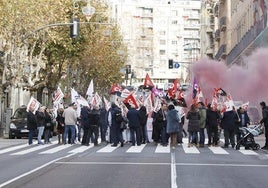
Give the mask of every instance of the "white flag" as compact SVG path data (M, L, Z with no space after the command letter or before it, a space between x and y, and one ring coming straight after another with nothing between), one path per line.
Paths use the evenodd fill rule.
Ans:
M89 86L87 90L86 95L91 96L93 95L94 91L93 79L92 81L91 79Z
M61 101L64 96L64 95L61 89L60 88L59 86L56 91L54 93L53 99L53 103L54 105L58 105Z
M38 109L40 105L40 102L38 100L33 97L31 97L29 102L27 106L27 112L29 112L29 109L32 108L34 109L34 113L33 111L34 115L35 113Z

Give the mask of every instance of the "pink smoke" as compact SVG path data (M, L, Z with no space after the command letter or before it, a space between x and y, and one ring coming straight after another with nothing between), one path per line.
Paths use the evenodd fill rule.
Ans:
M260 102L264 101L268 104L268 85L266 81L268 73L268 48L260 48L255 51L249 56L244 58L244 67L235 65L227 67L224 62L220 62L213 60L206 59L202 59L194 64L192 70L193 74L201 88L203 92L204 98L211 102L214 88L221 88L231 95L234 101L250 102L250 105L258 107Z

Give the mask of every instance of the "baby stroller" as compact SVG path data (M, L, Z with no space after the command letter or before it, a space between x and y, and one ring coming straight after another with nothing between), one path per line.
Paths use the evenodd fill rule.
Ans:
M245 149L251 149L256 150L260 149L260 145L259 144L255 142L254 137L260 135L261 133L261 124L247 127L243 127L239 128L239 130L241 134L241 138L237 141L236 150L239 150L241 145L245 147Z

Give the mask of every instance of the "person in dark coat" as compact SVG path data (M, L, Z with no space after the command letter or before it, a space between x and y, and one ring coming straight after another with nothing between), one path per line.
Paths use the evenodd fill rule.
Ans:
M221 118L220 113L216 110L218 109L213 109L211 106L211 104L208 104L207 108L206 119L206 124L208 139L208 146L210 147L211 145L216 146L218 146L218 139L219 141L218 132L218 126Z
M121 109L113 102L111 105L111 108L109 109L108 116L108 121L110 129L110 134L111 139L110 142L114 144L110 145L113 147L117 147L117 146L120 141L122 147L124 146L124 142L122 134L122 130L120 129L121 121L120 123L116 121L116 114L121 113Z
M265 102L261 102L260 105L262 109L262 117L263 117L260 122L260 124L264 124L265 130L265 136L266 140L265 141L265 145L260 149L263 149L268 150L268 107L267 107Z
M34 108L30 106L30 108L28 112L27 113L27 129L29 130L28 137L28 143L30 146L33 142L32 139L33 141L33 136L37 129L37 124L36 117L34 113Z
M128 125L130 129L131 138L132 146L135 146L136 143L136 141L138 146L141 145L140 133L141 133L140 127L141 117L139 112L132 104L131 107L129 111L127 113Z
M141 143L144 144L145 144L146 140L146 129L147 131L146 126L148 117L146 108L145 106L141 106L139 110L141 120L140 121L141 137Z
M58 109L56 120L57 124L57 130L58 140L58 144L61 144L63 140L64 126L64 117L62 115L64 110L65 109L62 108Z
M177 143L177 135L179 131L179 127L180 119L178 112L175 109L174 105L172 104L171 103L168 107L167 118L167 125L166 130L167 132L170 136L171 141L170 143L170 147L174 150Z
M89 111L89 117L90 133L90 137L91 139L93 134L94 138L93 136L94 139L93 140L94 146L98 146L99 130L100 113L99 107L98 106L94 106L92 110Z
M223 128L224 132L225 143L224 144L224 148L228 148L229 144L231 143L232 148L236 147L235 146L235 137L234 139L235 134L235 130L236 122L238 121L238 117L236 112L234 108L232 109L234 110L224 112L221 121L221 127Z
M108 127L108 115L107 111L103 106L100 111L100 129L101 141L102 143L106 143L107 142L106 137L106 135Z
M90 136L90 131L89 114L89 107L85 106L84 105L81 109L81 116L80 114L81 121L81 125L83 129L84 134L83 135L81 145L89 146Z
M160 109L155 113L154 111L153 118L153 139L156 145L161 141L161 143L163 146L167 146L167 140L166 125L167 119L166 121L166 116L167 104L165 103L160 104L162 105Z
M41 140L44 132L45 124L45 114L44 112L46 108L45 106L41 106L37 112L36 113L37 126L38 134L37 138L38 142L38 144L44 145L42 144L44 144Z
M197 145L197 136L199 129L199 125L200 115L197 108L194 104L192 104L189 111L188 112L186 116L186 119L188 119L188 126L189 140L188 147L190 147L194 145Z
M50 138L54 128L52 122L52 115L49 108L46 108L44 112L45 116L45 123L44 136L44 140L45 144L47 144L51 143L50 140Z

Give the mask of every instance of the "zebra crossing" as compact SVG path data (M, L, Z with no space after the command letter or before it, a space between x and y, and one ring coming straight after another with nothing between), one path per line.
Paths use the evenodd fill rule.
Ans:
M77 144L72 145L68 144L64 145L58 145L56 140L51 143L52 144L40 145L34 144L30 146L27 144L23 144L2 149L0 149L0 154L6 154L14 156L26 155L32 153L37 153L41 155L46 155L61 152L76 154L85 152L95 148L94 152L99 153L110 153L115 152L119 150L129 154L134 153L142 153L148 148L156 154L166 154L171 152L170 146L155 145L151 143L147 144L143 144L139 146L134 146L126 144L122 149L120 145L116 147L112 147L111 144L105 145L98 147L94 147L93 143L88 146ZM183 144L177 146L175 149L186 154L200 154L204 153L208 151L212 154L219 155L229 155L234 152L238 152L244 155L266 155L261 152L250 150L246 150L242 147L238 150L222 148L223 147L211 147L199 148L195 146L188 147L187 139L183 139Z

